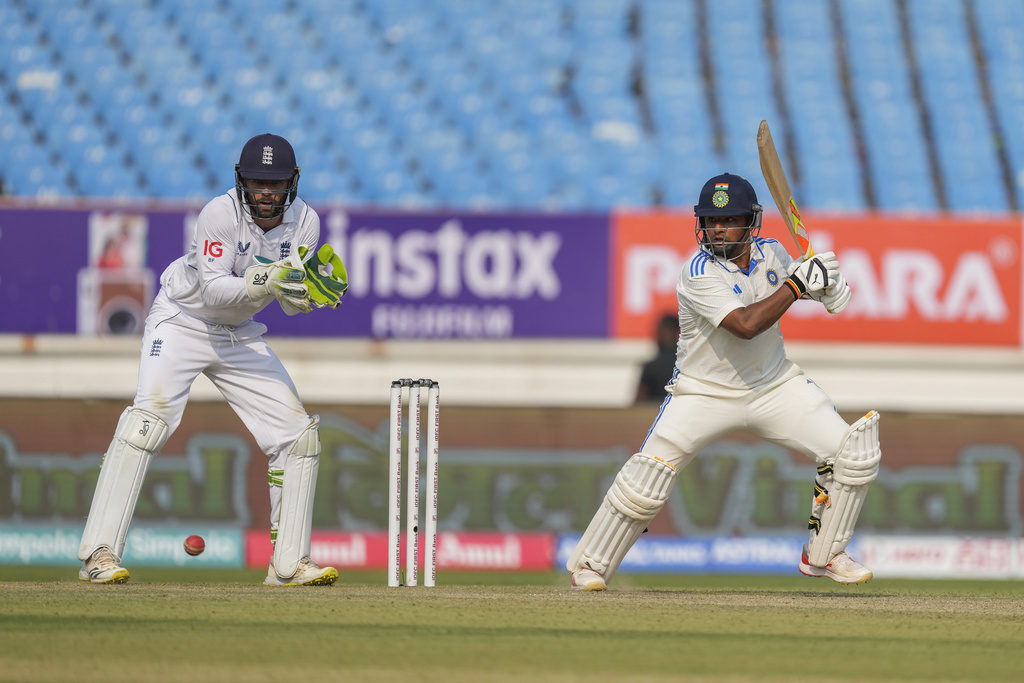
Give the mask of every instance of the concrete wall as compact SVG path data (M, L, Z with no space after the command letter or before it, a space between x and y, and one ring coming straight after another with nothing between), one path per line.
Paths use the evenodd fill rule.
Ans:
M653 343L645 341L568 340L556 341L380 341L361 339L296 339L269 335L265 338L287 366L305 402L345 405L386 405L390 380L403 377L428 377L440 381L445 406L513 407L622 408L632 405L641 364L654 353ZM1014 348L804 343L787 344L789 356L832 396L839 410L978 415L1024 415L1024 351ZM53 335L0 335L0 396L34 398L111 398L130 402L135 392L140 340L135 337L89 337ZM194 386L191 401L219 401L219 393L201 376Z

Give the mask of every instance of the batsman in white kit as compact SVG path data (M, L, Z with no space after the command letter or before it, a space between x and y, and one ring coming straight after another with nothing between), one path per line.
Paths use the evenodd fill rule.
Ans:
M676 366L663 404L639 451L624 464L567 563L574 589L604 591L626 554L668 500L679 471L708 444L731 433L746 432L806 455L817 464L810 521L810 539L804 544L798 571L812 577L828 577L842 584L859 584L872 578L872 571L845 553L871 481L877 476L881 454L878 437L879 414L873 410L850 426L839 416L829 396L786 356L778 321L797 299L810 298L823 304L830 313L840 313L848 304L852 295L833 252L793 260L779 242L759 237L763 210L750 183L737 175L725 174L712 178L703 186L695 209L698 250L684 265L676 286L680 328Z
M300 171L291 145L279 135L261 134L245 143L235 170L235 188L207 203L197 219L195 235L186 254L166 267L160 279L161 286L146 321L135 401L121 415L111 444L105 454L78 554L83 563L78 578L95 583L122 583L129 580L129 571L120 565L129 527L148 466L180 423L192 383L201 372L213 382L270 459L268 467L273 555L265 582L269 585L330 585L339 577L334 567L319 567L310 557L312 514L320 451L317 416L308 415L284 366L262 338L267 328L252 317L276 300L287 314L308 313L313 308L337 308L347 288L346 269L329 245L316 249L320 236L320 217L296 194Z

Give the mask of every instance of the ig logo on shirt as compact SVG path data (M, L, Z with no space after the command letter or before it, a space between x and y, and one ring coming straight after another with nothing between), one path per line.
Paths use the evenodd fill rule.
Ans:
M223 244L220 242L211 242L208 240L204 241L203 255L210 257L207 261L213 261L213 259L222 256L223 252Z

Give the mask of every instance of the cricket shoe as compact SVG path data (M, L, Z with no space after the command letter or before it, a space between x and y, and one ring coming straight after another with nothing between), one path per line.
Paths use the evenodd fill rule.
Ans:
M574 571L571 576L571 585L573 589L585 591L602 591L606 589L606 583L602 576L593 570L584 567Z
M844 551L835 555L825 567L818 567L810 564L808 560L808 542L804 545L798 570L805 575L816 578L825 576L841 584L861 584L873 578L873 572L862 564L854 560Z
M95 551L84 563L78 574L80 580L98 584L126 583L130 577L128 570L119 566L119 560L108 547L102 546Z
M264 584L270 586L332 585L340 576L334 567L320 567L308 557L300 559L295 574L289 577L282 577L277 574L272 561L269 568Z

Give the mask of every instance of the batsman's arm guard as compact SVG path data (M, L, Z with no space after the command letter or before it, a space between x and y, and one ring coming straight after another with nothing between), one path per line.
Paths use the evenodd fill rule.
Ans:
M848 428L840 447L839 453L833 466L833 483L825 497L827 501L820 517L820 526L811 544L808 555L809 564L823 568L838 553L845 549L850 540L870 484L877 476L881 455L878 434L879 413L872 411Z
M321 449L318 430L319 416L313 416L311 421L297 439L288 454L283 472L281 507L273 558L274 569L279 577L289 577L294 575L301 559L310 555L314 495L319 465L319 457Z
M107 546L118 558L122 556L126 538L140 491L151 460L162 448L171 433L168 424L158 416L146 410L130 407L123 412L119 420L114 437L103 458L94 494L78 554L83 562L100 546Z
M587 567L602 575L606 582L611 579L625 555L667 501L676 480L676 470L666 462L637 453L629 459L617 475L598 510L566 564L570 572L582 567Z

